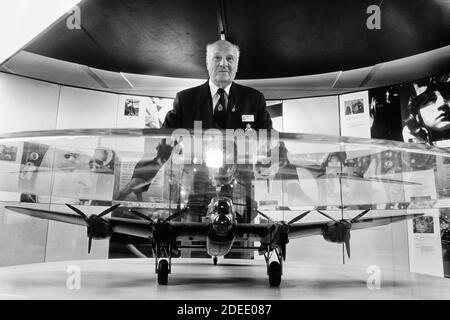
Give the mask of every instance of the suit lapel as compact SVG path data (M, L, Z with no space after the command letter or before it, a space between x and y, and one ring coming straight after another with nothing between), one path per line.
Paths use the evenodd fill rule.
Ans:
M199 93L197 97L197 107L198 117L196 117L202 121L202 128L211 128L216 126L213 116L212 101L208 80L201 88Z
M227 107L227 128L234 128L236 123L235 117L239 114L239 89L237 85L233 82L230 88Z

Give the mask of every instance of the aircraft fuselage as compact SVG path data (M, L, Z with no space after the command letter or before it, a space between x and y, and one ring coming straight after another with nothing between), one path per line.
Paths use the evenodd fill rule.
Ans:
M236 220L231 199L225 197L217 196L212 199L208 207L207 218L208 230L206 239L207 253L213 257L222 256L228 253L232 247L236 237Z

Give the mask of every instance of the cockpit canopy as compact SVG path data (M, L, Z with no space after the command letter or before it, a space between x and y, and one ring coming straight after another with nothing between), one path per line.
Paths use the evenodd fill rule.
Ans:
M231 213L232 211L232 204L231 199L224 197L216 197L212 199L208 208L209 213L214 213L218 215L227 215Z
M215 206L217 209L217 213L221 215L227 214L229 211L230 207L229 203L225 200L223 199L219 199L221 200L218 200L216 205Z

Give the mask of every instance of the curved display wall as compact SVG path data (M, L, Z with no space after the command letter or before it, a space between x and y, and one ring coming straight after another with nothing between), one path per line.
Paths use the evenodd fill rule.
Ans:
M172 108L173 99L155 97L131 96L62 86L0 73L0 96L5 103L0 107L10 117L3 117L0 126L5 133L18 131L93 128L159 128L167 111ZM431 82L441 81L440 88L445 88L448 79L445 74L408 83L335 96L268 101L268 109L272 116L275 128L281 132L339 135L369 138L381 138L400 141L404 139L408 106L412 96L423 94ZM11 243L2 252L2 265L81 258L129 257L133 255L129 250L121 249L120 244L130 240L118 235L110 241L100 241L93 245L99 248L87 256L85 230L75 226L70 226L8 214L3 215L2 234L6 243ZM45 167L54 168L55 154L46 142L24 141L16 144L2 143L0 162L5 170L2 175L2 184L14 189L1 191L3 204L20 203L33 203L40 208L56 208L61 209L61 205L42 200L42 196L52 197L63 191L62 199L66 197L73 186L88 186L83 182L68 182L67 178L57 178L53 173L38 184L48 189L40 198L27 191L27 186L34 186L36 177L33 172L46 161ZM411 254L418 237L409 234L407 223L394 224L381 229L363 231L352 238L366 239L364 246L356 240L352 252L369 252L370 258L392 269L409 270L442 275L442 254L446 257L446 238L448 234L448 220L445 202L441 201L442 209L436 208L430 211L432 231L429 237L434 258L422 256L417 260L436 259L441 262L429 265L412 265ZM389 150L382 150L374 155L360 154L342 159L338 158L342 165L341 169L351 170L353 174L368 178L388 176L395 180L405 171L417 172L420 183L427 186L423 191L427 195L415 196L402 189L383 194L402 194L402 197L436 199L447 196L447 161L425 154L411 155L407 152L403 154ZM100 153L108 155L107 150L124 147L131 156L109 156L111 173L99 176L94 184L102 187L84 192L91 195L100 192L94 202L83 196L78 197L75 203L80 205L93 204L88 210L94 212L98 211L97 207L116 200L110 193L120 187L130 175L140 154L146 150L151 153L156 151L154 144L148 144L141 139L138 145L108 141L106 149L101 146L109 139L84 139L64 141L59 146L82 148L85 159L93 160ZM367 256L358 258L357 253L351 260L344 259L344 253L315 237L303 239L302 246L290 253L290 259L309 259L323 263L330 264L342 262L358 265L367 263ZM321 167L325 174L328 167L326 157L332 153L322 146L316 151L317 159L309 159L314 166ZM338 195L352 195L360 201L364 198L354 181L351 189L344 192L345 183ZM328 204L322 201L303 204L317 207L321 205L352 206L352 202ZM364 204L392 203L383 199L365 199ZM304 188L325 196L323 189L309 186ZM71 154L65 161L75 160L74 152L66 150L65 154ZM391 201L397 209L407 209L398 205L403 201ZM268 194L260 196L259 201L270 198ZM444 246L442 253L440 246L441 232ZM134 239L136 245L143 245L142 240ZM445 142L443 134L436 144ZM270 190L285 190L273 185ZM284 207L286 202L279 202L278 207ZM76 179L82 179L82 175L75 174ZM254 255L240 255L245 259ZM447 97L445 89L441 95ZM24 192L16 193L21 187ZM287 202L286 193L282 198ZM21 250L22 254L17 255L17 250ZM305 169L297 169L305 174ZM86 176L87 182L93 180ZM16 169L17 174L10 173Z

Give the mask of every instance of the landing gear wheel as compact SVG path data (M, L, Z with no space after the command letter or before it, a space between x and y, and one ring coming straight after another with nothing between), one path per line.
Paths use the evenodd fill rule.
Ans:
M167 285L168 281L168 274L169 270L168 261L164 259L163 259L159 261L158 268L158 284L163 285Z
M269 280L270 286L275 287L279 287L279 286L281 282L282 271L280 263L276 261L272 261L269 266L268 269Z
M218 259L216 256L214 257L213 258L213 264L216 265L217 265Z

